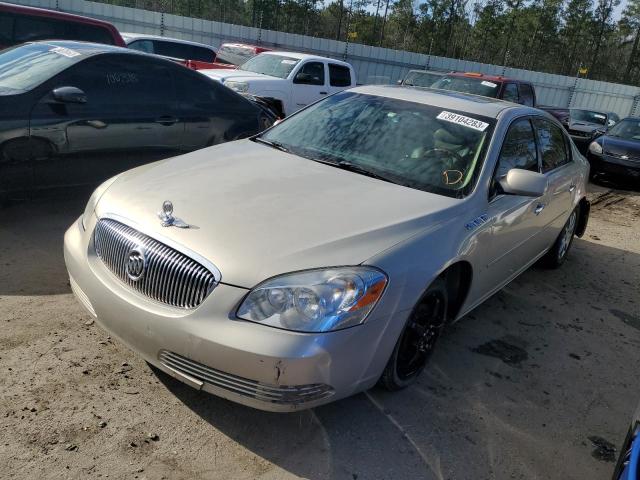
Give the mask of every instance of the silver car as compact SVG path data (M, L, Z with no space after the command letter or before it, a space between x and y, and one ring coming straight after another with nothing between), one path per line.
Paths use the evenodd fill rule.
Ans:
M97 321L151 364L191 386L252 407L274 411L288 411L317 406L368 389L377 383L394 390L411 384L423 370L444 325L462 317L541 258L549 267L563 264L575 235L584 233L589 211L585 188L589 167L558 122L540 110L477 96L393 86L369 86L338 93L299 112L257 137L217 146L134 169L107 181L93 193L82 216L65 232L64 253L73 292Z

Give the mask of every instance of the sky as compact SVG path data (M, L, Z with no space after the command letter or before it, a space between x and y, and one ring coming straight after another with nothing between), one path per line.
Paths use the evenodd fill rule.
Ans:
M627 0L622 0L620 4L616 9L614 13L614 17L616 20L620 19L622 12L624 9L627 3Z

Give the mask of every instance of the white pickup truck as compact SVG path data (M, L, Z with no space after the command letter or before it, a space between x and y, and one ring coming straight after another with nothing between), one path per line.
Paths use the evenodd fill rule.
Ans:
M348 63L324 57L306 54L287 52L264 52L250 59L236 70L204 69L199 72L221 82L228 87L241 93L248 93L269 100L282 115L288 115L323 97L356 85L356 77L352 66Z

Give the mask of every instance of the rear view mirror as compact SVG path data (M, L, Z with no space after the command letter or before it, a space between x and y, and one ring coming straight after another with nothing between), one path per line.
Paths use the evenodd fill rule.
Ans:
M506 176L498 181L503 191L507 194L536 197L540 197L546 192L547 186L547 179L543 174L527 170L519 169L510 169Z
M63 87L58 87L52 91L52 95L54 100L61 103L74 104L83 104L87 102L87 98L85 93L77 87L69 86L65 86Z

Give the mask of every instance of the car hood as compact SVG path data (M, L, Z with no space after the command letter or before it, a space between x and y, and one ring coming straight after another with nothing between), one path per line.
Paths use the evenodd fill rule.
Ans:
M432 228L452 218L451 208L464 207L459 200L404 187L294 156L248 140L243 140L201 150L185 155L143 166L120 175L100 200L96 208L97 217L114 215L152 235L164 236L213 262L222 273L222 282L248 288L272 276L292 271L321 267L358 264L426 228ZM162 227L157 214L165 200L172 201L175 215L193 228Z
M275 77L258 73L240 70L208 69L203 70L199 70L199 72L204 74L213 79L223 82L232 79L235 81L262 80L282 80L282 79Z
M640 158L640 141L623 139L606 135L601 138L601 142L604 153L611 155L619 156L625 155L631 158Z

